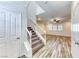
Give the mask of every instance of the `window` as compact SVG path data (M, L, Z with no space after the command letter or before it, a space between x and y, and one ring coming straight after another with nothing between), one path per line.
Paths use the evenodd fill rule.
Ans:
M53 31L57 31L57 25L55 24L56 25L52 25L52 29Z
M52 30L52 24L48 24L48 30Z
M48 30L55 31L63 31L63 25L61 24L48 24Z
M58 31L62 31L63 29L63 25L58 25Z
M72 27L72 31L78 32L79 30L79 24L73 24Z

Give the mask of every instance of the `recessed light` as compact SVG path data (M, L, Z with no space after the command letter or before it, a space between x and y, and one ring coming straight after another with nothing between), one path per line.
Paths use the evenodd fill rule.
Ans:
M40 21L43 19L41 17L37 17L37 20Z
M55 19L50 19L51 22L55 21L53 20Z

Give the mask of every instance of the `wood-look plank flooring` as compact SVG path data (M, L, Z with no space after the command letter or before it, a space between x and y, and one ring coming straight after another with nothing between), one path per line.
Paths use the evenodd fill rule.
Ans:
M71 52L71 39L70 38L62 37L54 37L56 38L52 38L50 41L48 38L47 42L46 46L45 46L38 51L34 56L33 54L33 58L71 58L72 57Z

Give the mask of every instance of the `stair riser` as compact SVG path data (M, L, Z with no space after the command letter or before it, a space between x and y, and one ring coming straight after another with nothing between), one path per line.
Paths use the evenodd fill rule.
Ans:
M43 47L43 45L39 45L41 46L37 48L32 50L32 54L34 55L37 51Z
M32 35L36 35L35 31L33 34L32 32Z
M36 38L32 38L32 42L37 41L35 40L40 40L39 37L34 37Z
M32 42L36 41L38 39L33 39Z
M39 37L36 35L32 35L32 38Z
M37 42L33 44L32 43L32 48L33 48L37 45L42 43L40 42L41 41Z

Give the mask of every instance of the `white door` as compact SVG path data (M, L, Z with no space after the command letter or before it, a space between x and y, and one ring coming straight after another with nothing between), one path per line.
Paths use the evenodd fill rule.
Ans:
M6 9L5 8L0 8L0 57L10 57L9 55L11 55L12 54L12 55L16 55L19 54L19 51L18 50L19 48L18 47L20 46L18 44L16 44L17 46L14 45L13 43L15 41L21 40L21 14L20 13L15 13L15 12L13 12ZM13 49L14 49L14 53L13 54L12 47L11 47L11 49L10 49L10 46L8 47L8 42L10 44L12 42L12 45L13 45L18 48L17 50L16 48L14 49L14 46ZM15 51L16 51L16 54ZM9 53L11 53L9 54ZM10 52L9 52L10 51ZM12 52L11 51L12 51ZM15 53L15 54L14 53Z

